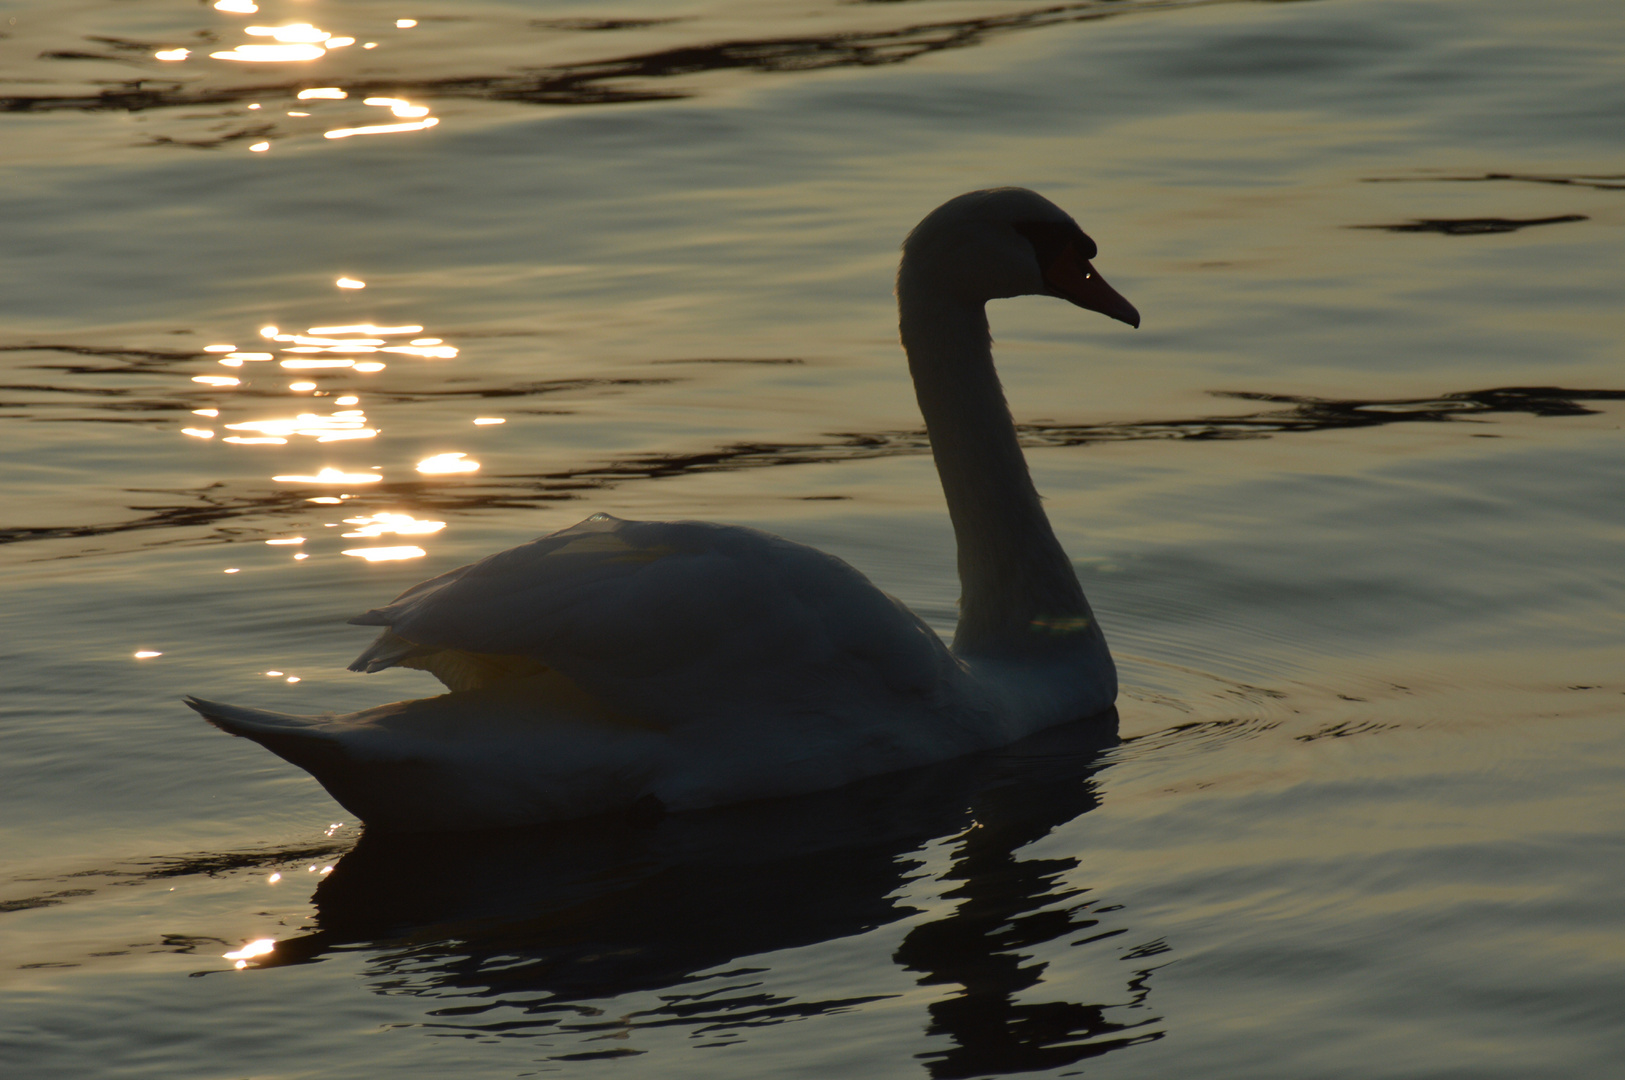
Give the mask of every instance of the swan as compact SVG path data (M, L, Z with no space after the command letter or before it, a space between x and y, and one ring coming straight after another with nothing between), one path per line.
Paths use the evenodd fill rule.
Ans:
M1064 211L1031 190L1007 187L960 194L928 214L905 240L896 284L901 337L954 529L961 586L960 615L951 648L906 607L835 556L753 528L692 521L634 522L603 514L431 579L350 622L383 629L350 669L420 668L442 680L449 693L337 715L295 716L186 697L191 708L228 733L249 738L304 770L371 829L437 831L529 825L620 810L680 811L813 792L1010 743L1041 729L1106 711L1116 699L1116 672L1104 636L1040 504L993 364L985 304L994 298L1049 295L1138 327L1139 313L1093 269L1096 245Z

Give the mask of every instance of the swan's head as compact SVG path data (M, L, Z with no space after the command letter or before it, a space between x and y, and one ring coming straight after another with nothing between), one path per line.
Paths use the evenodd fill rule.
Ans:
M1026 295L1052 295L1138 328L1141 319L1135 307L1108 285L1090 263L1097 251L1094 241L1065 212L1035 192L1023 188L1007 187L968 192L943 204L924 218L904 242L899 284L913 276L964 301L979 304L992 299Z

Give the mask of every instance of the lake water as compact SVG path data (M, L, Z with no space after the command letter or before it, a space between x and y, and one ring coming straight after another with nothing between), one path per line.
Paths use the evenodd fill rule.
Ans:
M1604 1078L1625 1058L1625 558L1625 301L1625 21L1616 0L1322 0L1301 3L969 0L548 3L265 0L253 16L180 0L1 3L0 479L0 1056L7 1077L807 1077ZM1124 681L1116 742L1095 726L849 791L724 811L473 838L367 837L310 777L184 709L182 693L296 712L343 710L436 691L427 674L343 670L373 635L343 621L428 576L598 512L754 524L842 555L946 633L954 621L953 542L897 343L890 287L899 240L925 212L959 191L1009 182L1037 188L1100 242L1099 268L1144 314L1139 332L1039 297L992 305L997 355L1040 489L1117 654ZM302 23L332 35L323 46L246 31ZM268 938L276 948L237 965L223 954ZM240 59L278 44L310 59ZM419 472L430 458L478 471Z

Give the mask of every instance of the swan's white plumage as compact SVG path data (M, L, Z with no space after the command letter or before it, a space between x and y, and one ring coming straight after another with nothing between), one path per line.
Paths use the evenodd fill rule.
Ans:
M993 297L1044 291L1138 324L1133 310L1092 273L1093 243L1054 205L1020 188L962 195L931 214L909 238L899 281L903 336L959 541L964 612L953 652L915 615L834 556L757 530L698 522L635 522L601 515L432 579L351 622L385 628L351 668L417 667L437 675L453 692L339 716L297 717L189 699L189 704L222 729L248 737L307 770L368 825L402 829L443 829L523 824L586 815L654 800L674 811L816 790L1001 744L1111 706L1117 686L1106 644L1032 488L992 366L983 303Z

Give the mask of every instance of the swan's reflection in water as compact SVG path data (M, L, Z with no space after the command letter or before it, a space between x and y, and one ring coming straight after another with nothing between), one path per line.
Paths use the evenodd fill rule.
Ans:
M578 1058L622 1055L609 1040L649 1026L686 1028L701 1046L741 1041L749 1029L861 1006L890 994L811 1000L773 992L767 969L749 958L856 935L921 913L905 897L934 849L952 859L936 886L952 913L912 927L891 959L924 984L944 987L923 1024L952 1045L919 1056L932 1077L951 1078L1052 1068L1161 1036L1155 1017L1144 1012L1147 970L1126 970L1107 981L1125 988L1105 1004L1044 999L1045 968L1028 950L1101 941L1099 951L1070 952L1081 964L1121 966L1124 930L1101 928L1095 915L1115 909L1065 881L1077 858L1023 858L1020 849L1098 805L1093 782L1101 750L1116 743L1114 715L1046 732L1000 751L800 798L664 817L604 819L518 831L434 836L367 833L316 890L317 932L279 942L274 963L309 961L328 951L364 947L379 992L454 999L431 1013L438 1033L580 1039ZM658 992L658 1005L613 1018L589 1003L641 992Z

